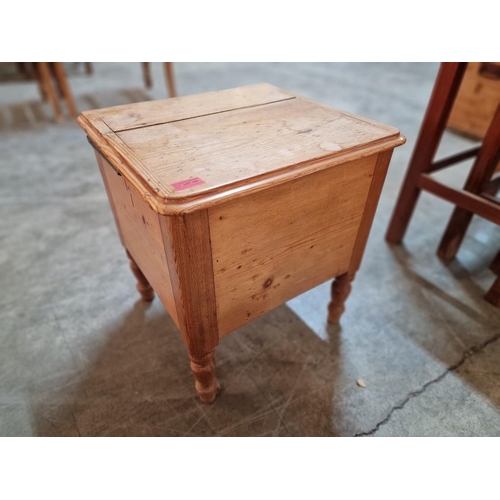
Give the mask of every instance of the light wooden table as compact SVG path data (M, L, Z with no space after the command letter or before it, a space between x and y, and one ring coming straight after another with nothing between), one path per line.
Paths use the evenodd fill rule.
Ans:
M328 321L337 322L344 309L344 303L361 260L393 149L406 142L397 129L330 108L267 84L263 84L224 91L84 112L78 120L94 147L122 243L126 249L143 299L152 301L154 289L181 332L188 351L199 397L205 403L213 402L219 390L215 375L214 350L221 338L266 312L334 277Z

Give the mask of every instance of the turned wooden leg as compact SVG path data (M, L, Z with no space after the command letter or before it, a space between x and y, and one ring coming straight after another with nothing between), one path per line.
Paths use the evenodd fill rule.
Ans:
M328 307L328 323L335 324L339 322L341 316L345 310L345 301L349 295L352 287L351 284L354 278L354 275L347 273L339 276L333 281L331 289L331 295L332 299Z
M143 300L148 302L154 300L154 291L144 275L128 251L127 250L127 255L130 261L130 267L137 280L137 284L136 287L140 294Z
M195 388L202 403L213 403L220 391L220 386L216 379L215 372L216 365L215 362L214 349L208 353L202 356L194 355L190 354L191 363L190 364L192 372L195 378Z

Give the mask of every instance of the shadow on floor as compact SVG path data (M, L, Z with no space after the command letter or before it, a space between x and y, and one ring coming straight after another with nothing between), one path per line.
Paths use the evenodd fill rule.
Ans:
M484 263L475 270L468 270L456 259L448 264L440 263L453 277L455 289L448 291L440 287L437 280L433 282L423 276L412 268L412 260L417 259L403 245L390 245L394 260L405 279L416 284L412 306L439 316L445 321L446 329L439 331L420 332L415 336L408 330L401 332L422 347L439 360L478 392L484 395L496 408L500 409L500 389L497 384L491 384L488 375L492 369L490 356L496 356L495 352L484 357L474 356L472 366L466 366L465 362L474 354L500 339L500 310L487 302L484 298L485 291L473 279L473 274L482 272L494 256L493 247L491 257L487 257ZM460 296L465 296L467 303L462 300ZM496 277L491 272L492 280Z
M102 345L91 345L83 339L69 339L74 354L82 359L94 359L81 370L80 376L61 383L58 389L42 394L31 394L31 405L37 434L43 436L131 436L240 435L337 435L332 415L332 403L338 379L340 333L333 330L327 343L321 340L286 306L280 307L223 339L217 349L217 373L223 388L222 394L213 405L202 405L196 398L186 350L175 325L166 313L149 318L148 304L137 301L118 329L98 334L103 340Z

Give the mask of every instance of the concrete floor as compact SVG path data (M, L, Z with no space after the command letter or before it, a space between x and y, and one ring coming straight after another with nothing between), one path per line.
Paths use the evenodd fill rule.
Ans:
M215 404L205 407L196 400L187 355L178 332L157 298L150 306L139 301L125 255L121 248L93 153L83 133L71 119L62 124L53 124L49 107L41 104L35 87L31 82L0 83L0 436L54 435L269 436L500 436L500 312L481 298L495 277L487 268L500 246L499 228L476 217L455 262L445 267L434 254L452 208L448 204L427 194L422 196L403 246L391 247L383 239L438 67L434 64L176 64L178 93L188 94L266 81L326 103L400 128L409 141L395 152L362 266L356 280L340 328L326 327L327 283L289 302L223 339L217 350L218 376L225 389ZM160 65L153 65L155 86L151 92L143 89L139 64L96 64L93 78L71 69L70 80L80 110L167 96ZM445 155L470 146L471 141L447 133L439 155ZM438 174L456 186L463 182L466 165ZM363 379L367 388L358 387L355 380Z

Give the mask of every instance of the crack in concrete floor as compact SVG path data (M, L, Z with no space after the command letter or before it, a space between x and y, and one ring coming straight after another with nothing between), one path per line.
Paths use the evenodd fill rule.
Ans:
M463 365L469 358L485 349L489 345L499 340L500 338L500 334L496 334L482 343L467 350L458 362L449 367L437 377L427 382L418 390L410 392L402 402L392 407L386 417L375 425L371 430L355 434L354 437L366 437L374 435L380 428L388 423L395 412L404 409L410 400L423 394L429 386L436 384L443 380L449 373L453 372Z

